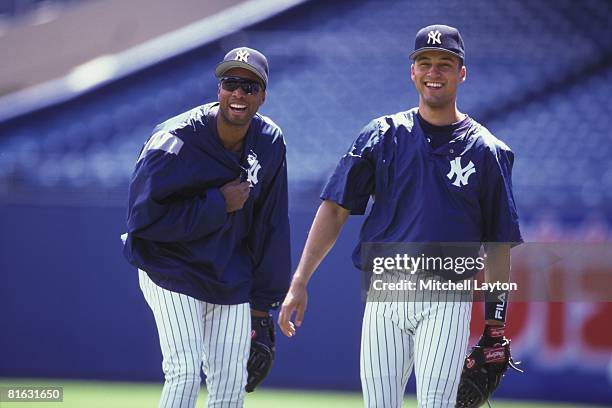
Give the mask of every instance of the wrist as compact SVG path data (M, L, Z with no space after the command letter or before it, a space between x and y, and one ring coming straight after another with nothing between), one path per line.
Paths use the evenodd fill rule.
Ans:
M505 331L505 324L500 325L498 324L491 325L487 323L484 328L483 333L479 341L479 345L484 346L492 346L495 344L502 343L504 339Z
M251 316L254 317L267 317L270 315L269 312L265 311L258 310L254 309L251 308Z
M508 291L500 290L485 293L485 297L484 318L487 323L492 322L491 324L503 325L505 322L508 305Z
M292 284L290 284L294 287L301 288L306 288L306 287L308 283L308 279L307 279L297 272L296 273L292 280Z

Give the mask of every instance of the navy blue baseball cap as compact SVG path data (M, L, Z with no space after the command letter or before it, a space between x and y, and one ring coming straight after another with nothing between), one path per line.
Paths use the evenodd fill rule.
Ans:
M215 74L218 79L224 76L225 72L233 68L244 68L256 74L261 80L263 82L264 88L267 88L269 69L268 63L266 57L261 52L251 48L245 47L239 47L228 52L225 56L222 62L218 64L215 70Z
M444 51L452 54L458 57L463 61L465 60L465 53L463 40L457 28L445 25L430 25L419 30L416 36L414 50L410 55L410 59L414 60L419 53L430 50Z

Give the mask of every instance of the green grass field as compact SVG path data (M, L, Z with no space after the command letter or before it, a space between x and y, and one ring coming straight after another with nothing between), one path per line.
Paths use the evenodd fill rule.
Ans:
M10 402L0 401L0 407L5 408L13 407L18 408L50 408L54 407L71 408L156 408L162 384L73 381L54 380L50 381L30 380L18 380L0 379L0 387L15 386L60 386L64 388L64 402L42 402L38 403ZM361 394L355 393L327 392L320 391L311 392L267 389L263 388L247 396L245 407L251 408L293 408L310 407L357 408L362 406ZM550 408L554 407L563 408L575 408L588 406L553 403L526 402L495 400L492 405L496 408L533 408L537 407ZM203 408L205 404L206 391L203 389L197 406ZM412 398L406 398L404 407L416 407L416 401Z

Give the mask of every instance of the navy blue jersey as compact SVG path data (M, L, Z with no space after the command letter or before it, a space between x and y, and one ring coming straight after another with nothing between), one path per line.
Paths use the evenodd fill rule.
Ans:
M276 307L286 294L290 277L290 248L288 214L286 151L281 130L269 118L256 114L252 120L245 139L242 155L236 155L224 148L217 134L215 117L209 113L217 102L198 107L158 125L140 153L130 183L127 223L128 233L123 252L131 264L145 271L158 286L214 304L234 304L250 302L253 308L263 310ZM242 209L228 214L220 187L239 177L251 184L250 195Z
M458 135L451 141L435 149L427 142L427 138L416 116L418 109L414 109L375 119L364 128L347 153L342 158L323 190L321 198L333 201L355 214L364 214L370 197L374 199L371 210L361 229L360 240L353 254L353 263L361 269L361 243L401 243L506 242L515 244L522 241L512 190L511 173L514 156L510 149L476 121L470 119L469 125L460 127Z

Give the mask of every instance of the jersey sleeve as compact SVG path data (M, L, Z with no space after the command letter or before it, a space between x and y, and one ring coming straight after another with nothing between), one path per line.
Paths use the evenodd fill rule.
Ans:
M130 182L129 191L127 225L129 234L137 238L160 242L170 242L191 241L202 237L220 228L226 220L225 200L219 189L211 188L185 194L190 188L189 184L191 179L187 165L183 159L183 142L175 135L164 133L160 136L158 131L147 143L141 153Z
M290 230L288 212L288 198L286 152L283 139L279 138L274 143L280 143L278 166L269 184L265 186L265 190L262 201L257 204L254 215L254 221L249 234L249 247L254 257L255 262L253 274L253 282L250 295L250 304L253 309L263 311L271 309L276 309L284 298L289 288L291 268Z
M514 154L509 148L496 146L489 152L487 160L487 176L480 196L483 225L483 233L482 242L502 242L517 245L523 242L519 225L519 220L512 188L512 169L514 161Z
M375 173L376 165L374 151L380 139L380 129L378 121L374 120L364 127L346 154L342 157L321 193L321 199L333 201L347 209L353 214L364 215L370 196L374 193L375 181Z

